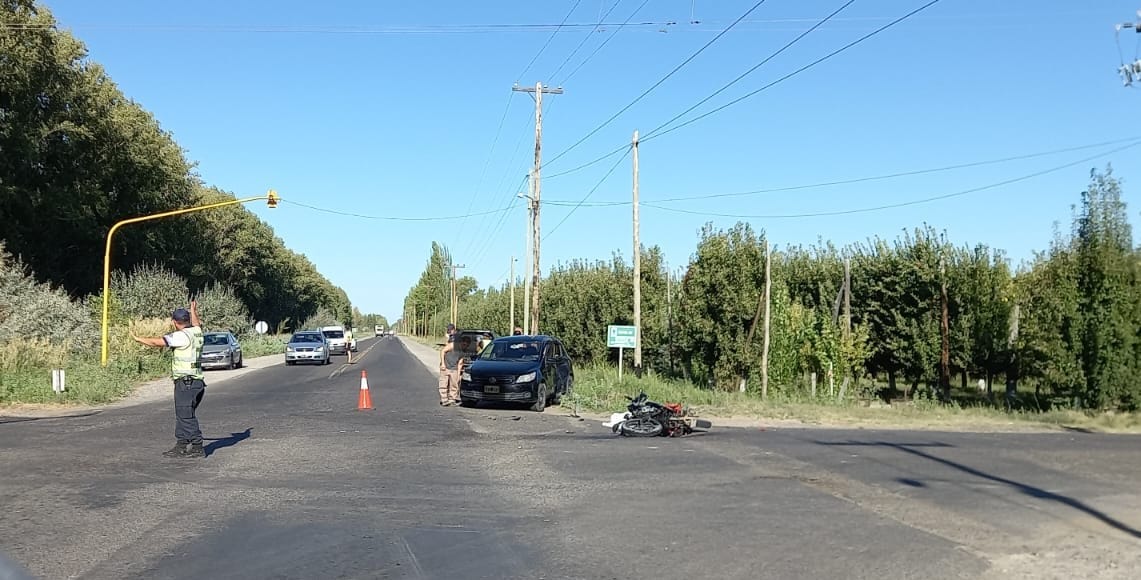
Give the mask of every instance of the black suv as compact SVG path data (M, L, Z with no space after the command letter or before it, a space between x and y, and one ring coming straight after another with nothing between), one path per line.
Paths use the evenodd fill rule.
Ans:
M466 407L473 407L481 400L490 401L528 403L533 411L542 412L548 403L558 404L562 397L572 393L574 376L573 364L560 340L545 335L533 336L512 336L497 338L464 368L460 384L461 404Z

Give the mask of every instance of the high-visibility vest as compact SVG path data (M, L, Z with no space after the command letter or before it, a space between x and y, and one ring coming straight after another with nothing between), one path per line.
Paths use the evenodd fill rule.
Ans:
M205 378L201 369L200 358L204 342L204 337L200 328L193 326L178 331L185 333L190 340L187 346L173 349L173 357L171 371L172 377L176 379L187 376L197 379Z

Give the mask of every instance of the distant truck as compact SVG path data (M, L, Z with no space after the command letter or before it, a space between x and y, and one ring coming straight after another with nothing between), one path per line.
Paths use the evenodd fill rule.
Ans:
M379 337L379 336L383 336L385 333L385 329L383 325L376 325L374 329L374 336Z

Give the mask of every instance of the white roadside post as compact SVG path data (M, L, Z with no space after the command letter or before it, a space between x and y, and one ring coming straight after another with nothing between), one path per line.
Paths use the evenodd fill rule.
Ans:
M61 394L66 391L66 377L64 369L52 369L52 385L53 391L57 394Z

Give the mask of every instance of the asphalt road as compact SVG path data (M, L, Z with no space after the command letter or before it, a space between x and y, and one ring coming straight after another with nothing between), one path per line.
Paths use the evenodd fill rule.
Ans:
M172 444L173 416L169 400L67 418L0 420L0 550L41 578L273 578L596 579L657 578L1132 578L1141 567L1141 438L1074 433L1023 435L815 429L719 429L686 439L621 439L593 421L577 421L555 407L542 415L512 408L440 408L433 376L398 339L365 340L356 365L264 368L209 388L199 414L209 443L205 461L166 459L158 455ZM356 410L361 371L367 371L375 411Z

